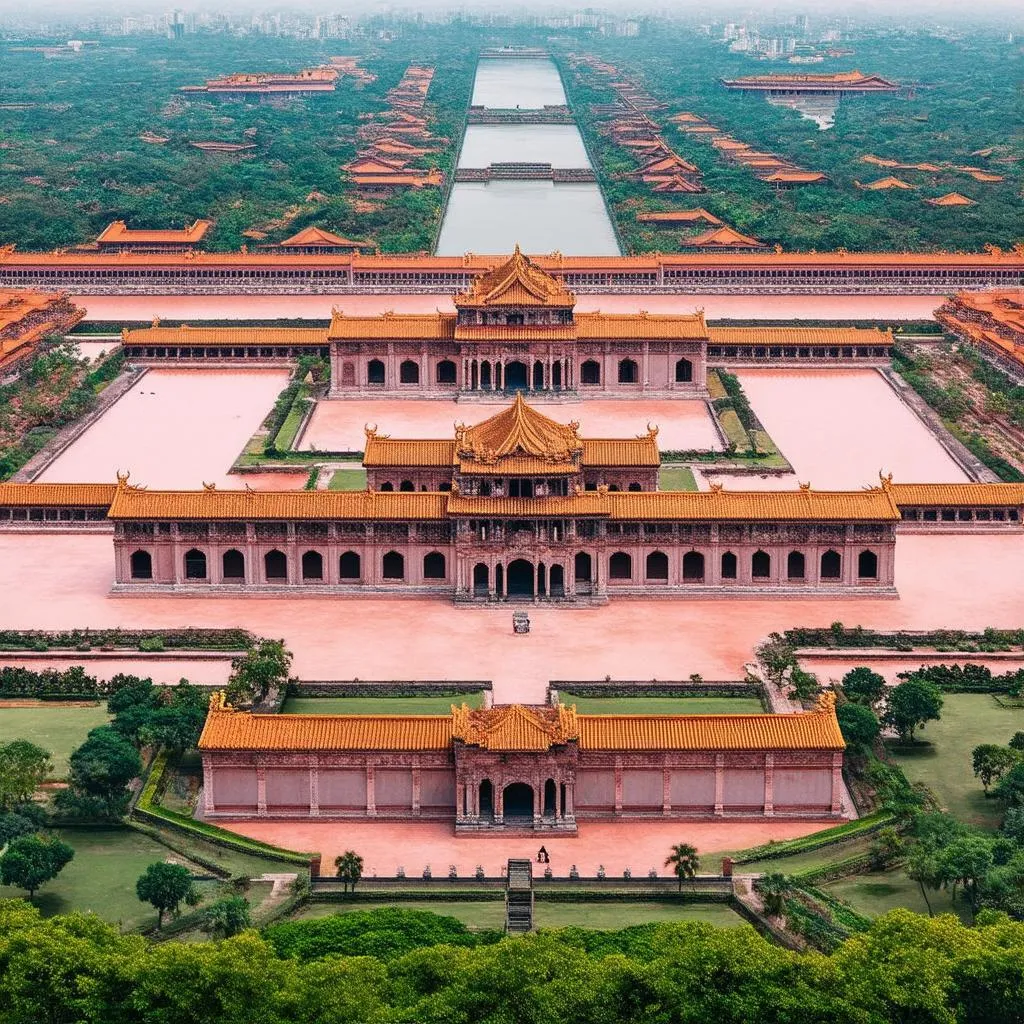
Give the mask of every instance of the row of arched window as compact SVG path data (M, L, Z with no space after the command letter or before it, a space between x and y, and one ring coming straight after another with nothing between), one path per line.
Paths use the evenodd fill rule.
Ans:
M617 373L619 384L639 384L639 367L636 359L624 358L618 361ZM586 359L581 365L579 379L582 385L600 385L602 371L600 362ZM438 362L435 368L436 383L442 385L454 385L457 381L457 368L455 362L446 359ZM404 384L419 384L421 379L420 364L414 360L403 360L399 367L399 383ZM386 367L384 361L372 358L367 365L367 384L372 385L384 385L386 381ZM681 358L675 362L674 377L676 383L689 383L693 381L693 367L690 360Z
M651 581L669 580L669 558L664 552L656 551L646 555L644 579ZM684 581L703 581L705 577L705 555L693 549L682 556L682 577ZM633 580L633 558L627 552L616 552L609 557L609 580ZM838 580L842 578L842 555L834 550L828 550L820 556L818 579L823 580ZM786 557L785 578L789 580L804 580L808 578L806 554L792 550ZM857 555L857 579L878 579L878 555L873 551L866 549ZM754 579L769 579L772 575L772 556L760 549L750 557L750 576ZM719 576L723 579L737 579L739 575L739 558L734 552L728 551L721 555Z
M288 557L284 552L274 549L263 555L263 578L265 582L288 581ZM186 580L204 581L209 579L208 555L200 549L191 549L184 554L184 576ZM230 549L221 556L222 578L226 581L244 582L246 577L245 555L237 549ZM319 551L308 550L301 557L301 579L305 581L323 580L325 576L324 557ZM151 552L140 548L130 555L130 575L133 580L148 580L153 578L153 562ZM405 556L394 550L383 555L381 567L383 580L401 581L406 579ZM348 551L339 556L339 580L354 582L362 580L362 559L358 552ZM424 580L444 580L447 575L446 556L440 552L431 552L424 556L422 566Z

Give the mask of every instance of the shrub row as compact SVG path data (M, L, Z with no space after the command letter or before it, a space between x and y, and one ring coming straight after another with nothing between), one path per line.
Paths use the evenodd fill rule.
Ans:
M44 699L97 698L105 697L109 691L109 684L86 674L82 666L74 666L62 671L52 669L36 670L20 667L0 667L0 695L7 697L31 697Z
M361 682L357 680L302 680L288 683L287 696L316 697L410 697L433 696L462 696L492 689L492 682L478 680L456 681L419 682L407 680L393 681Z
M792 856L839 844L855 838L870 835L892 824L895 820L893 815L885 811L879 811L861 818L811 835L781 842L770 842L741 852L732 860L739 865L770 859Z
M942 629L927 631L877 631L859 626L847 627L837 622L828 627L802 627L786 630L783 635L788 643L799 648L879 648L910 652L917 647L926 647L949 651L984 652L1007 651L1024 645L1024 629L999 629L987 628L980 632Z
M61 631L17 630L0 630L0 649L8 651L66 649L80 651L99 649L140 649L143 643L151 644L159 639L166 650L248 650L256 641L255 635L244 629L214 629L189 627L181 629L152 630L140 629L80 629Z
M1024 670L1009 671L995 676L987 666L968 663L963 665L939 665L923 666L913 672L899 673L899 679L906 679L910 677L921 678L931 682L945 692L954 693L970 693L1019 694L1024 684Z
M831 862L803 872L794 873L790 877L794 883L800 887L813 886L865 873L872 867L871 854L863 853Z

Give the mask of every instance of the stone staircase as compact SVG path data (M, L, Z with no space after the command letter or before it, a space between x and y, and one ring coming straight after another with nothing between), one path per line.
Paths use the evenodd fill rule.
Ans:
M507 866L506 895L506 932L510 934L526 933L533 928L534 899L532 873L532 862L527 859L509 859Z

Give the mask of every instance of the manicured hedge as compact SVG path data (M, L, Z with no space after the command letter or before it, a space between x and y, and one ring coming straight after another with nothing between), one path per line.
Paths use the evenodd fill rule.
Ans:
M1024 628L1012 629L999 629L987 628L981 632L942 629L927 631L878 631L858 626L848 627L838 622L828 627L803 627L786 630L783 635L787 642L799 648L878 648L912 652L913 648L926 647L949 651L982 652L1006 651L1024 645Z
M808 852L845 842L851 839L872 834L892 824L895 819L893 815L884 811L879 811L872 814L811 835L791 840L765 844L743 851L733 859L735 864L746 864L768 859L774 859Z
M165 650L183 651L194 650L249 650L257 639L254 634L244 629L214 629L189 627L180 629L151 630L143 629L79 629L63 631L16 630L0 630L0 651L25 651L71 650L80 651L115 649L140 649L141 644L161 640Z

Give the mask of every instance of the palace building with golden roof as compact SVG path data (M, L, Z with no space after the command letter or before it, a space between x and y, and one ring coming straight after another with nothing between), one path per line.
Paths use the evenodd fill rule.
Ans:
M820 818L843 816L842 741L830 693L810 712L795 714L696 715L582 715L573 707L507 705L477 709L453 705L450 715L267 715L235 710L215 693L199 744L204 770L203 811L206 819L276 819L453 820L456 832L505 831L575 834L578 821L627 818L702 819L749 817Z

